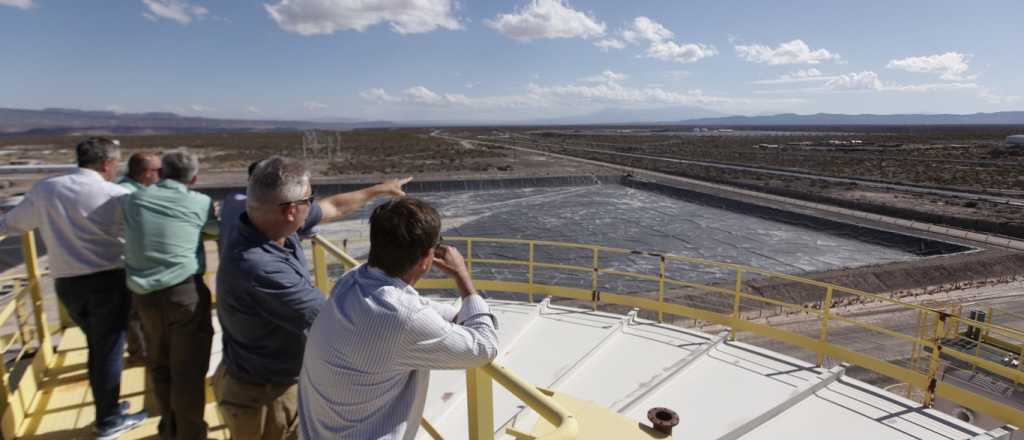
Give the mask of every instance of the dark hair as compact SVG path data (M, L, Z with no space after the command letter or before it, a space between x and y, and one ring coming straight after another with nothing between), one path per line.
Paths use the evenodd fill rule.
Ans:
M440 237L441 221L437 211L427 203L415 198L403 197L388 201L375 208L370 217L370 249L368 263L372 266L382 270L392 277L399 277L407 273L426 252L436 246Z
M248 176L250 179L253 175L256 168L261 162L261 160L259 160L251 163L248 167Z
M118 158L120 153L119 142L103 137L91 137L79 143L75 148L78 167L92 167L100 164L106 161Z
M128 176L137 181L139 180L146 170L146 163L150 160L155 160L159 161L159 156L154 153L139 152L131 155L128 162L128 170L127 172Z

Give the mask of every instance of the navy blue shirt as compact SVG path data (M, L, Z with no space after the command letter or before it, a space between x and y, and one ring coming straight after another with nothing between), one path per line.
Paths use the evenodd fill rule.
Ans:
M305 332L312 324L326 298L316 287L305 260L299 237L318 223L322 217L322 210L313 202L306 222L298 233L290 235L282 247L253 226L247 214L241 214L238 224L225 239L217 275L218 314L223 333L223 362L227 372L240 381L257 384L296 384L300 372L306 339Z

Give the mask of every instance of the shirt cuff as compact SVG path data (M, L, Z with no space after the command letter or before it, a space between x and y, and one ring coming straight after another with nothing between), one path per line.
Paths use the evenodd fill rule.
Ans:
M498 329L498 322L495 316L491 313L488 305L484 299L478 294L473 294L462 298L462 306L456 317L456 323L462 325L468 321L480 318L484 316L489 317L494 327Z

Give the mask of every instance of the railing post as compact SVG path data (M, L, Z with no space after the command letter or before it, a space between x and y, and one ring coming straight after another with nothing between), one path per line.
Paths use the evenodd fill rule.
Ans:
M38 354L42 356L43 363L47 366L51 365L54 357L54 352L51 340L43 301L40 271L37 250L33 232L29 231L24 234L22 238L24 260L32 299L34 315L36 320L36 330L39 343Z
M597 247L593 247L592 250L592 306L594 311L597 311L597 308L599 296L598 289L599 257L599 252Z
M312 240L313 261L314 269L314 280L317 287L326 297L330 292L329 280L327 274L327 262L326 253L324 249L316 240Z
M466 264L468 273L471 280L473 277L473 261L472 240L466 240L467 246L467 253L465 257Z
M933 335L933 347L930 360L928 374L928 383L926 388L922 405L926 407L931 407L934 402L934 396L938 381L938 377L940 366L942 346L941 340L944 330L945 315L940 314L937 320Z
M470 440L493 440L494 436L493 397L492 379L486 374L483 368L466 369L468 418L468 436Z
M528 296L530 304L534 303L534 271L535 249L535 243L531 240L529 244L528 267L528 279L529 291Z
M659 291L658 296L659 304L664 304L665 287L666 267L666 258L664 255L660 255L659 270ZM658 315L658 322L664 322L663 315L663 311L659 308Z
M735 292L733 308L732 317L737 320L740 318L740 311L741 293L743 277L743 269L736 269ZM735 326L730 326L730 340L736 341L736 333Z
M979 339L983 341L987 338L990 332L991 325L994 321L994 310L992 306L988 306L988 313L986 317L986 323L989 324L985 328L982 335Z
M910 369L915 372L917 372L920 355L922 350L922 346L921 342L925 337L928 315L924 309L918 310L917 326L915 330L915 338L910 359ZM912 396L912 392L914 388L912 383L908 382L907 387L906 396L909 400Z
M823 365L825 354L825 350L828 339L828 327L833 295L833 286L827 287L824 303L822 306L822 318L819 339L822 344L821 349L818 353L817 358L817 366L820 367Z
M22 299L21 291L24 286L20 280L16 279L12 281L13 287L12 293L13 291L16 296L12 300L16 302L15 307L15 315L17 322L17 329L23 346L27 344L31 339L31 334L26 324L28 321L28 314L23 308L24 301Z

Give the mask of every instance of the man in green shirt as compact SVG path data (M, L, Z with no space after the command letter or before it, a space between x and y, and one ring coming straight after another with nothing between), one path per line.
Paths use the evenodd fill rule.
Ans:
M131 155L129 159L127 172L117 183L132 192L156 183L160 178L159 174L161 167L161 159L159 154L148 152L138 152ZM126 349L129 355L128 362L133 363L142 362L146 357L144 335L136 307L133 304L126 332Z
M217 222L210 197L187 188L196 181L198 161L195 156L182 152L172 152L163 156L160 181L126 196L122 203L125 231L124 257L128 288L134 293L141 320L146 331L147 363L162 417L158 428L162 439L207 439L207 426L203 419L205 404L205 378L208 367L213 331L211 321L211 293L201 278L205 268L205 254L202 243L203 232L216 234Z

